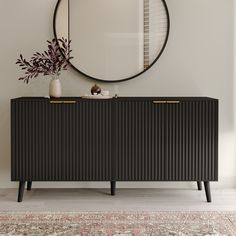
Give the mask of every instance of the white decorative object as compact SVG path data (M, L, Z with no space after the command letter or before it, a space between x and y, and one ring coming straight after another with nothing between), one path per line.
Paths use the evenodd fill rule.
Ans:
M102 95L105 96L109 96L110 94L108 90L102 90Z
M114 91L115 95L114 95L117 99L118 95L118 91L119 87L118 85L114 85Z
M60 98L62 94L62 89L60 79L57 77L53 77L51 81L50 80L49 91L49 96L52 97L56 98Z

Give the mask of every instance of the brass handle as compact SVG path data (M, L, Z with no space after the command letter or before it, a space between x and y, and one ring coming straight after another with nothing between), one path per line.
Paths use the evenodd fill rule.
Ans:
M181 102L179 101L153 101L154 104L178 104Z
M77 102L75 101L71 101L73 100L69 101L64 101L60 100L62 101L50 101L50 104L74 104Z
M168 102L165 101L153 101L154 104L164 104Z
M168 104L179 104L181 102L179 101L167 101Z

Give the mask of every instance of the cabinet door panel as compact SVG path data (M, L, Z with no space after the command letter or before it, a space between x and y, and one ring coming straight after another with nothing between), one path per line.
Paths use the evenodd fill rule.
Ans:
M217 133L218 131L216 117L218 116L217 103L210 101L182 101L178 104L166 104L166 136L165 140L166 154L166 180L182 181L201 180L217 180L218 176L217 169L218 164L217 161Z
M115 170L116 179L129 181L162 180L165 178L164 167L165 160L164 159L164 134L165 130L164 121L165 120L164 113L165 108L163 104L154 104L151 100L127 101L120 100L116 102L116 134L115 141L116 145L115 156L116 157Z
M112 148L111 141L111 120L111 105L109 102L85 101L78 102L75 104L50 104L49 102L35 101L25 101L23 102L16 102L12 103L12 180L57 181L96 180L111 180L111 152Z
M61 146L54 152L50 153L49 150L52 151L51 147L53 147L54 143L60 143L60 134L57 135L52 139L50 131L52 127L50 116L50 107L49 103L34 101L12 101L11 112L12 121L11 130L12 156L11 164L12 176L12 180L43 180L50 179L54 176L56 176L58 168L55 168L55 164L60 163L60 160L54 161Z
M77 176L76 178L82 180L95 180L93 181L107 180L107 181L111 180L111 164L112 154L114 149L112 140L113 138L113 134L112 103L109 101L99 101L93 100L89 101L85 100L79 102L77 106L77 119L76 123L78 124L77 128L76 133L79 138L76 147L76 152L78 153L78 157L76 166L78 167L77 170L74 170Z

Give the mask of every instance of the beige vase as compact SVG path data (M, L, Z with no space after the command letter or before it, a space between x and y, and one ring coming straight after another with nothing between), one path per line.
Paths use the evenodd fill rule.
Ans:
M55 77L54 79L54 76L50 82L49 87L49 96L52 97L56 98L60 98L62 94L62 88L60 80L58 77Z

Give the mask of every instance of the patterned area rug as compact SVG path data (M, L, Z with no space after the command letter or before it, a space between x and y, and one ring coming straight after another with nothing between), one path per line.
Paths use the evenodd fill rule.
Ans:
M141 213L100 213L95 213L0 213L0 235L33 235L37 236L44 235L62 236L60 235L97 236L176 236L174 235L183 236L205 236L236 235L236 212L172 212Z

